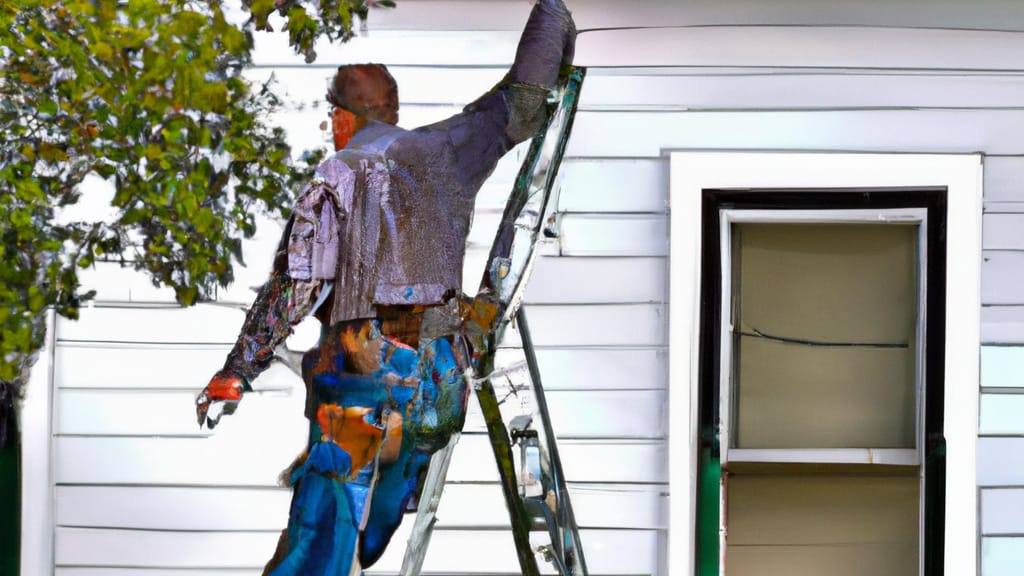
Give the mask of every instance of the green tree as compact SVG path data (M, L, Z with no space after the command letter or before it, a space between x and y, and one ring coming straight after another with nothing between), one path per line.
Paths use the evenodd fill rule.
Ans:
M320 0L316 2L300 2L296 0L242 0L243 5L251 12L253 22L257 30L272 30L268 18L275 10L286 18L285 28L289 35L289 42L296 52L304 55L307 63L314 61L316 57L314 44L322 36L326 36L329 40L345 42L354 36L353 28L355 16L366 23L370 7L395 7L394 0ZM312 16L304 4L309 4L313 12Z
M353 16L365 18L369 5L391 5L389 1L355 0L286 1L242 0L251 17L242 26L228 22L220 0L32 0L17 2L0 0L0 240L0 423L5 394L24 380L45 337L44 309L52 306L63 316L76 319L79 306L94 295L81 289L77 272L100 260L113 261L147 272L155 284L172 287L183 306L208 298L215 286L231 283L233 261L241 261L241 240L255 232L255 216L261 211L286 216L298 184L306 179L318 159L314 154L293 165L283 130L269 126L266 119L282 104L266 85L251 85L240 73L250 62L253 29L270 29L269 14L280 11L293 48L311 61L314 41L323 36L338 42L352 38ZM81 198L83 180L93 174L113 184L112 220L76 221L63 217Z
M44 310L52 306L60 315L75 319L80 305L94 296L80 287L78 272L98 261L113 261L148 273L155 285L172 286L179 302L185 306L210 297L214 287L232 282L234 261L241 262L241 241L255 232L255 217L262 211L287 216L298 184L306 180L319 158L314 153L293 165L283 130L269 126L266 119L282 104L266 85L251 85L240 73L250 62L253 29L270 31L270 14L279 11L293 48L312 62L316 40L346 41L353 36L353 17L365 19L370 5L392 6L389 0L241 0L250 17L242 26L228 21L220 0L0 0L0 502L0 575L18 573L17 441L13 415L22 386L45 338ZM83 195L83 181L90 176L106 179L115 189L110 219L74 221L72 208Z

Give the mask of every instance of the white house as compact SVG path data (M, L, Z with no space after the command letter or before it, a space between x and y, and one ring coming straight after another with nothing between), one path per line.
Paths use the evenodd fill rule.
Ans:
M1024 380L1017 369L1024 357L1024 31L1024 5L1015 0L829 0L567 1L579 28L576 62L588 70L563 170L558 239L545 247L525 299L590 571L594 575L696 575L699 563L741 574L747 564L771 566L780 553L795 574L830 554L867 551L878 565L849 564L850 573L925 574L965 575L1017 576L1024 563ZM280 228L269 221L246 249L248 267L216 303L178 310L171 295L132 273L99 264L89 280L100 293L78 322L57 319L50 328L49 353L35 370L24 412L23 574L73 576L258 575L286 522L289 495L276 478L305 443L301 382L281 366L257 381L258 390L212 434L196 427L192 402L233 342L253 286L263 281ZM899 340L907 389L856 392L864 405L809 406L814 422L856 415L843 429L896 427L903 436L821 446L800 444L801 428L777 445L744 441L744 390L734 377L774 368L773 352L748 367L754 347L721 334L771 340L772 332L748 318L759 310L739 287L760 278L747 264L763 246L752 231L807 224L907 231L880 251L904 251L912 267L853 260L881 277L862 286L906 286L901 304L842 315L842 326L863 320L872 339L877 319L909 314ZM530 4L524 0L402 0L394 11L372 11L367 34L347 45L323 48L315 65L304 65L277 36L260 37L252 78L275 76L293 107L279 119L299 149L324 140L322 96L335 65L373 60L387 64L401 86L401 125L412 127L447 116L491 86L509 65ZM424 574L516 574L518 565L481 418L476 410L456 451ZM466 286L474 286L522 150L504 159L481 194L467 254ZM823 529L807 530L804 502L825 502L833 513ZM406 529L371 573L397 574ZM785 293L815 270L791 261ZM945 443L944 484L929 460L940 437ZM708 459L706 426L720 421L717 455ZM711 466L724 462L737 480L722 487ZM872 408L896 405L903 410L887 421ZM513 333L501 355L514 361L518 343ZM857 362L876 368L889 362L868 355ZM809 483L786 484L785 478L803 474Z

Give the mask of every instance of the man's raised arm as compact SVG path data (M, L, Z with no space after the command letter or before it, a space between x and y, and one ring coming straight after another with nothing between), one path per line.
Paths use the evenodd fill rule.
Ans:
M465 108L463 112L426 129L447 131L456 155L456 169L466 192L474 195L501 157L515 145L535 135L546 120L548 94L556 85L562 66L571 64L574 52L576 29L570 13L562 0L540 0L533 8L520 39L514 62L509 71L496 86Z

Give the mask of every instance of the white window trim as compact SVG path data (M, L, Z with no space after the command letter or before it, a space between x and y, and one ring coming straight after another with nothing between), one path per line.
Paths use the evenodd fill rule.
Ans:
M54 482L54 470L52 454L52 413L54 380L53 375L56 338L55 311L49 307L46 311L46 338L44 348L40 350L36 364L32 367L19 414L21 439L21 528L20 573L25 575L36 574L52 574L54 570L54 511L55 505Z
M702 232L702 191L707 189L945 187L947 191L947 240L944 434L947 448L946 474L944 568L946 576L978 575L978 504L976 466L979 391L981 223L982 213L982 164L980 155L860 154L712 152L674 152L670 154L671 233L669 339L670 350L669 455L670 499L669 511L670 539L668 566L670 574L693 574L695 567L697 460L697 409Z

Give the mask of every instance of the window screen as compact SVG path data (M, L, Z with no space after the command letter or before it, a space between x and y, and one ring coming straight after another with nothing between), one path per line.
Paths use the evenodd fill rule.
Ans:
M732 284L733 311L734 429L732 441L734 448L914 448L916 444L916 380L918 296L918 227L910 224L826 223L744 223L733 225Z

